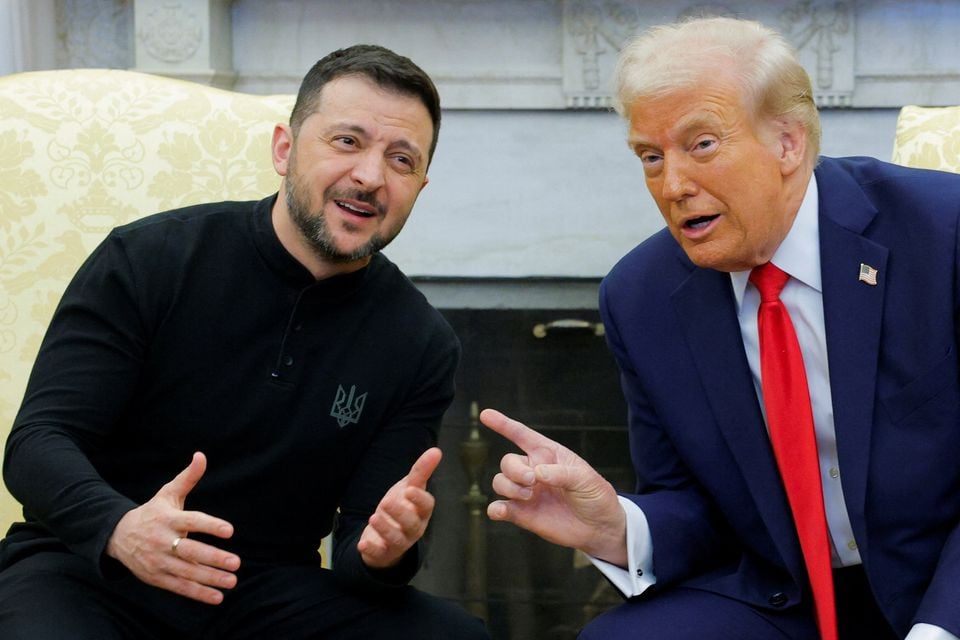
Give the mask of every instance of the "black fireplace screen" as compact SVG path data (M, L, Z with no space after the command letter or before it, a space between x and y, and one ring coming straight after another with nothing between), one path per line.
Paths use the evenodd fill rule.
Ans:
M490 485L502 455L513 448L499 436L476 424L476 410L493 406L580 453L620 490L631 490L634 480L630 465L625 426L625 406L614 361L606 345L597 310L505 309L449 309L442 311L461 339L463 350L456 398L446 416L440 439L445 458L431 485L438 505L427 536L427 561L415 584L426 591L458 601L487 620L493 638L500 640L571 640L586 621L622 599L587 559L571 550L552 545L512 525L487 521L484 505L492 498Z

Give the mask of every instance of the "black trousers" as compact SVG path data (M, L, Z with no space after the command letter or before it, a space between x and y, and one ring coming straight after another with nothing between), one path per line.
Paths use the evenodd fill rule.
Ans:
M225 594L224 602L216 606L205 605L150 586L125 572L123 578L103 580L88 561L70 553L44 552L23 559L0 572L0 638L7 640L102 640L119 639L156 640L174 639L232 640L277 639L302 640L397 639L424 640L488 640L483 623L458 606L409 587L395 588L376 596L361 596L343 589L328 569L305 564L249 566L238 571L238 586Z

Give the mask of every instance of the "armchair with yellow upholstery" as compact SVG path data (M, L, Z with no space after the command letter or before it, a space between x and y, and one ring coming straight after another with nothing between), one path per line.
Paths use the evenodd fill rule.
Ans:
M278 189L279 178L272 167L270 145L274 124L288 121L295 95L255 96L216 89L193 83L129 71L88 69L23 73L0 77L0 443L5 440L21 400L32 364L53 311L74 271L111 228L159 211L202 202L258 199ZM0 493L0 536L11 522L20 518L19 507L4 487Z
M935 169L960 173L960 107L922 107L910 105L902 108L898 116L892 161L898 164L921 168Z

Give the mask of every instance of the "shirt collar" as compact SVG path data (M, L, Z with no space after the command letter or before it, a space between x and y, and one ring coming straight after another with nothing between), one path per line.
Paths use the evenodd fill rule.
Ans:
M822 292L820 263L818 214L819 214L817 181L815 175L811 174L810 180L800 207L793 223L787 235L772 257L771 262L794 278L813 288L818 292ZM734 272L730 274L738 309L740 308L749 278L750 270Z

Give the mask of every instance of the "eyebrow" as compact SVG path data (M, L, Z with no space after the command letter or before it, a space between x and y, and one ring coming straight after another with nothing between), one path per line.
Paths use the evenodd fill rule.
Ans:
M641 147L647 147L652 146L645 141L642 137L632 136L634 135L629 135L626 141L629 148L635 150Z
M707 112L701 112L680 119L668 133L668 136L675 137L682 137L688 134L692 130L704 127L708 125L716 125L718 120L715 114ZM660 148L646 140L642 136L628 135L627 139L627 143L630 148L635 150L640 147L645 147Z

